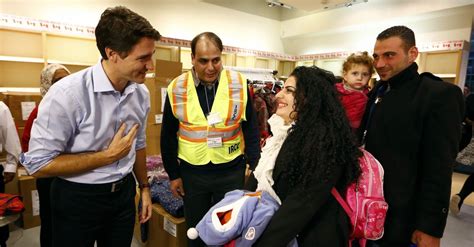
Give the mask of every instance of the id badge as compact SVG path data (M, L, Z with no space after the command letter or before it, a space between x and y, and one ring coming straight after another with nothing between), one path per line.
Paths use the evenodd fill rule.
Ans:
M219 114L220 113L215 112L211 112L211 114L210 112L207 118L208 124L210 126L223 122L222 121L222 120Z
M208 137L207 140L207 144L209 148L215 148L222 147L222 137Z

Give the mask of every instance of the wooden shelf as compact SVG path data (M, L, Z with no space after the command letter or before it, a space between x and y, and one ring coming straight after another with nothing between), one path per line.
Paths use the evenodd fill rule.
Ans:
M14 92L31 93L40 93L40 88L38 87L0 87L0 93L10 92Z
M6 61L17 62L34 63L44 63L44 59L42 58L27 57L15 56L1 56L0 54L0 61Z
M461 66L462 58L462 50L454 50L452 51L446 51L424 52L420 53L419 60L419 72L430 72L446 81L458 84L460 79L459 76Z
M456 76L456 74L433 74L436 76L442 78L455 78Z
M0 28L0 43L2 44L0 47L0 55L5 56L20 57L41 58L44 56L42 47L43 41L42 33L38 32L33 32L12 30Z
M0 87L36 87L40 84L39 80L40 74L44 66L49 63L57 63L65 65L72 73L76 72L93 65L99 60L100 54L97 49L95 40L87 38L54 34L45 32L15 30L0 28L0 66Z
M64 64L78 65L83 66L88 66L92 65L96 63L100 57L100 54L96 46L95 40L64 36L52 35L46 35L44 43L44 48L46 51L45 57L48 61L50 60L55 61L59 61Z
M45 64L41 62L9 61L0 61L0 87L36 87L40 85L40 74Z
M80 62L63 61L59 60L47 59L47 62L48 64L55 63L61 64L66 66L68 65L79 66L83 66L88 67L93 65L96 63Z

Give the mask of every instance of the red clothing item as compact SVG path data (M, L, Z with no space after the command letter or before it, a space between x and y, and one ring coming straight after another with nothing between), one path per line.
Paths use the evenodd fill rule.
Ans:
M355 130L359 128L365 109L368 99L368 89L364 89L363 91L349 90L344 87L343 82L335 84L337 90L340 95L341 102L346 111L346 114L349 120L350 125L353 130Z
M30 133L32 128L33 123L37 116L38 110L38 106L36 106L32 111L29 116L28 119L25 124L24 130L22 135L21 142L22 152L27 152L29 148Z

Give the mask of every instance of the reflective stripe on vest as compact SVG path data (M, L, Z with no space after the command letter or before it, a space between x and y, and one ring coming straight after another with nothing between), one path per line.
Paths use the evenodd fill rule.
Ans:
M209 127L209 132L206 127L202 127L190 126L180 123L179 135L185 140L199 142L206 141L207 136L213 136L218 134L223 137L223 141L230 140L237 137L241 129L239 124L242 114L244 106L242 79L239 73L235 72L236 71L225 70L229 91L229 99L227 117L225 122L225 126L232 126L227 128L215 128ZM188 119L189 119L186 105L188 97L187 86L188 88L188 73L185 73L177 78L172 90L173 104L172 103L173 110L180 122L189 123ZM237 129L234 125L238 127Z
M212 137L213 136L218 136L222 137L223 142L227 141L232 140L240 136L241 129L240 124L237 124L227 128L202 127L195 127L187 126L181 123L180 123L179 127L179 131L178 133L179 137L192 142L206 142L208 136Z
M186 106L187 98L187 93L188 74L184 73L176 79L176 81L172 89L173 105L172 103L173 111L177 116L180 121L188 122L187 110Z
M229 94L230 96L228 114L226 124L224 125L229 126L235 124L236 120L240 119L242 113L243 107L243 100L242 79L239 73L234 71L226 70L226 75L228 80Z

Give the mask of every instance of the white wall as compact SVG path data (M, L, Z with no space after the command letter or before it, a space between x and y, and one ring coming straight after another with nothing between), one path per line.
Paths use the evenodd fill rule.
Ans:
M349 8L341 8L314 14L281 22L202 2L197 0L51 0L0 0L0 13L78 24L89 26L95 26L103 10L109 6L123 5L146 17L164 36L189 40L202 31L213 31L222 38L224 45L296 55L343 51L351 51L372 50L375 37L383 30L393 25L407 25L415 31L418 44L450 40L469 40L471 31L474 11L474 0L370 0L366 3L357 4Z
M474 10L474 0L414 0L410 1L400 0L369 0L369 3L357 4L350 8L342 8L316 14L282 22L282 39L287 53L299 55L340 51L360 51L364 50L371 51L376 37L383 30L394 25L406 25L415 31L418 44L440 41L457 40L469 40L472 26Z
M283 45L280 36L280 21L273 20L194 0L99 0L61 0L0 0L0 13L22 16L46 20L63 22L88 26L96 26L102 12L108 7L123 5L147 18L151 23L163 36L189 40L199 33L206 31L213 31L222 38L224 45L273 52L284 53Z

